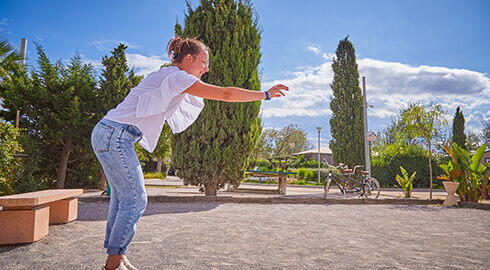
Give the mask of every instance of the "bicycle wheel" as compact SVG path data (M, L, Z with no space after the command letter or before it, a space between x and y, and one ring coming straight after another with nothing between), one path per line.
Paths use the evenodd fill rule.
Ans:
M331 177L328 177L325 182L324 190L324 194L323 195L325 199L327 196L328 191L329 191L331 181Z
M380 186L378 181L374 178L371 178L367 179L365 184L364 187L364 196L367 198L377 199L379 197L380 191Z

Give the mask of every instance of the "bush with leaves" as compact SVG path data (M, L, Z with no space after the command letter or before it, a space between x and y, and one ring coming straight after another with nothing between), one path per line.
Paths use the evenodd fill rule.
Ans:
M11 186L15 171L18 167L18 163L14 155L22 151L22 147L17 140L17 136L19 135L19 131L11 124L6 122L0 117L0 196L12 194L15 193Z
M416 174L416 172L412 172L414 173L410 176L409 175L405 169L401 166L400 165L400 169L402 173L402 176L396 175L396 180L402 189L403 189L405 197L407 198L411 198L412 191L413 187L413 181Z
M480 161L485 151L487 145L486 144L477 149L475 153L472 155L466 150L461 147L456 143L453 143L452 147L446 146L444 148L451 157L451 160L446 164L439 166L444 169L445 173L439 179L458 182L460 183L457 191L462 201L467 201L478 202L484 195L486 191L483 187L488 183L488 174L490 171L490 161L485 164L481 164Z

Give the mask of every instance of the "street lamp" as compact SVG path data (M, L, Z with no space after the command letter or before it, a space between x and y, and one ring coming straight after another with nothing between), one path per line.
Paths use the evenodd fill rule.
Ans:
M368 106L372 107L370 104L369 106L367 102L366 89L366 85L365 78L363 75L362 81L363 85L364 113L364 130L365 134L364 138L365 142L365 159L366 169L369 173L369 176L371 176L370 152L370 146L369 142L375 141L377 138L376 132L372 131L368 131L368 127L367 108Z
M322 127L317 127L318 135L318 184L320 184L320 169L321 157L320 152L321 146L320 139L320 135Z

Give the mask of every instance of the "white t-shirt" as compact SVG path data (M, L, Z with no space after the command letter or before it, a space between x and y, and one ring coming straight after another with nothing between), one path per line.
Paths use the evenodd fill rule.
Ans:
M202 98L183 93L189 87L199 80L196 76L191 75L175 66L170 66L151 73L136 86L130 92L123 101L114 109L110 110L104 118L121 123L135 125L142 131L143 136L139 143L145 149L152 153L158 142L159 136L166 120L174 133L179 133L183 131L195 121L204 107L204 103Z

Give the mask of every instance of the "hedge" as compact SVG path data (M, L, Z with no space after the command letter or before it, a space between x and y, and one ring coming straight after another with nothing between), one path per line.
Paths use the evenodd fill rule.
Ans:
M396 174L401 175L400 165L401 166L406 169L410 176L415 170L417 173L413 185L414 188L429 188L430 179L429 164L429 158L425 156L419 156L403 155L403 154L397 156L386 163L381 165L374 162L371 167L373 177L377 179L382 187L393 187L396 183ZM445 172L438 165L444 163L444 157L440 160L436 157L432 158L433 181L434 187L442 187L442 181L437 179L437 176L441 175Z

